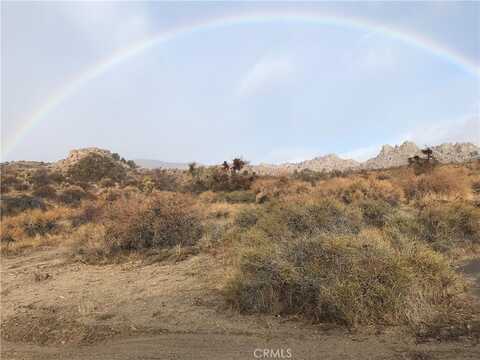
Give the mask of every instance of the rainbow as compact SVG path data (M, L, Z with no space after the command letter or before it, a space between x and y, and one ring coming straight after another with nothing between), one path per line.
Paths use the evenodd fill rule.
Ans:
M188 34L241 25L250 25L270 23L301 23L307 25L317 25L338 27L377 33L389 37L426 52L447 62L476 77L480 77L480 67L472 60L419 34L373 22L361 18L338 16L323 13L281 12L271 12L267 13L251 13L210 19L177 27L144 39L125 48L115 52L110 56L94 64L70 80L58 91L50 95L44 104L32 113L23 121L14 135L5 145L5 153L9 152L32 127L63 102L91 81L129 59L134 57L153 47L178 39Z

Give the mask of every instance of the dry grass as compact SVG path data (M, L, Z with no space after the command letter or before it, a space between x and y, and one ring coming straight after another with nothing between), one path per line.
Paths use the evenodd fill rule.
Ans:
M419 324L430 321L442 310L442 305L453 301L463 290L463 283L455 274L444 257L425 246L415 243L398 250L384 237L376 233L362 232L358 236L348 235L338 236L318 235L307 237L300 236L294 239L277 238L275 242L258 236L242 247L232 273L227 282L224 291L227 302L242 312L301 315L314 321L328 321L353 326L360 324Z
M410 168L365 172L307 182L294 178L283 177L245 178L245 184L233 184L231 179L226 182L234 188L217 187L223 183L210 177L217 173L205 171L201 180L215 180L214 185L187 191L194 178L186 172L178 174L129 174L124 183L104 176L97 182L69 184L65 179L54 179L51 174L32 172L19 168L8 174L7 183L2 186L2 253L15 253L45 245L56 246L68 244L73 256L83 262L98 264L121 260L124 256L180 260L198 251L221 256L225 266L231 266L224 291L226 301L239 311L251 313L294 314L315 321L328 321L354 326L360 324L410 324L424 332L456 319L461 323L465 309L459 300L465 290L462 279L453 272L449 260L460 253L472 255L480 246L480 167L467 165L436 166L432 171L418 175ZM179 189L186 192L158 192L158 188Z
M77 255L84 255L90 259L111 257L113 261L116 255L121 255L127 252L136 252L154 248L169 248L177 246L185 247L194 245L200 238L202 233L202 228L199 215L195 211L191 197L175 193L160 193L152 193L149 197L139 196L128 198L122 198L110 204L106 204L101 224L97 225L86 224L79 228L73 237L73 253Z

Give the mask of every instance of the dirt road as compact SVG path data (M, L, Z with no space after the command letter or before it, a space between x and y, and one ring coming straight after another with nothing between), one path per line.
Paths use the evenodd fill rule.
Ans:
M222 275L225 270L220 260L208 255L196 255L180 262L146 264L137 261L121 264L94 266L69 261L61 250L54 249L2 259L1 299L2 331L1 359L241 359L411 359L419 360L442 359L480 359L480 347L471 343L461 342L416 344L414 338L407 336L399 329L378 330L368 329L364 332L352 334L342 328L309 324L297 319L284 319L271 316L242 316L225 308L220 293Z

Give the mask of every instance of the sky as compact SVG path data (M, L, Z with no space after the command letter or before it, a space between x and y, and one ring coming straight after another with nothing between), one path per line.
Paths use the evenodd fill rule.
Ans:
M145 159L212 164L238 156L255 163L295 162L331 153L362 160L375 156L382 144L398 144L406 140L414 141L420 146L449 142L480 142L480 75L438 54L393 36L390 31L376 31L371 27L345 26L350 19L417 36L437 44L474 66L480 67L480 2L315 2L311 3L257 2L17 2L2 1L1 6L1 161L24 160L55 161L66 157L70 149L94 146L109 149L128 159ZM175 32L178 28L187 30L122 59L91 76L84 76L116 54L162 34ZM334 17L338 23L286 21L271 15L299 13ZM197 28L194 24L252 15L269 21L240 21L220 26Z

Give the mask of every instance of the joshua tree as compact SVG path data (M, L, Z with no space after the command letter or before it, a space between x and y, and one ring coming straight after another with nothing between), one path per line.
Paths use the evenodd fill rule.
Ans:
M188 164L188 171L191 176L195 176L197 171L196 172L197 168L197 164L194 162Z
M230 170L230 166L227 161L224 161L222 165L222 167L225 171L229 171Z
M238 158L234 158L236 159L233 159L231 168L234 173L238 172L248 163L243 160L244 159Z
M426 147L426 148L421 150L422 154L426 155L427 157L427 162L431 162L433 158L433 151L430 147Z

